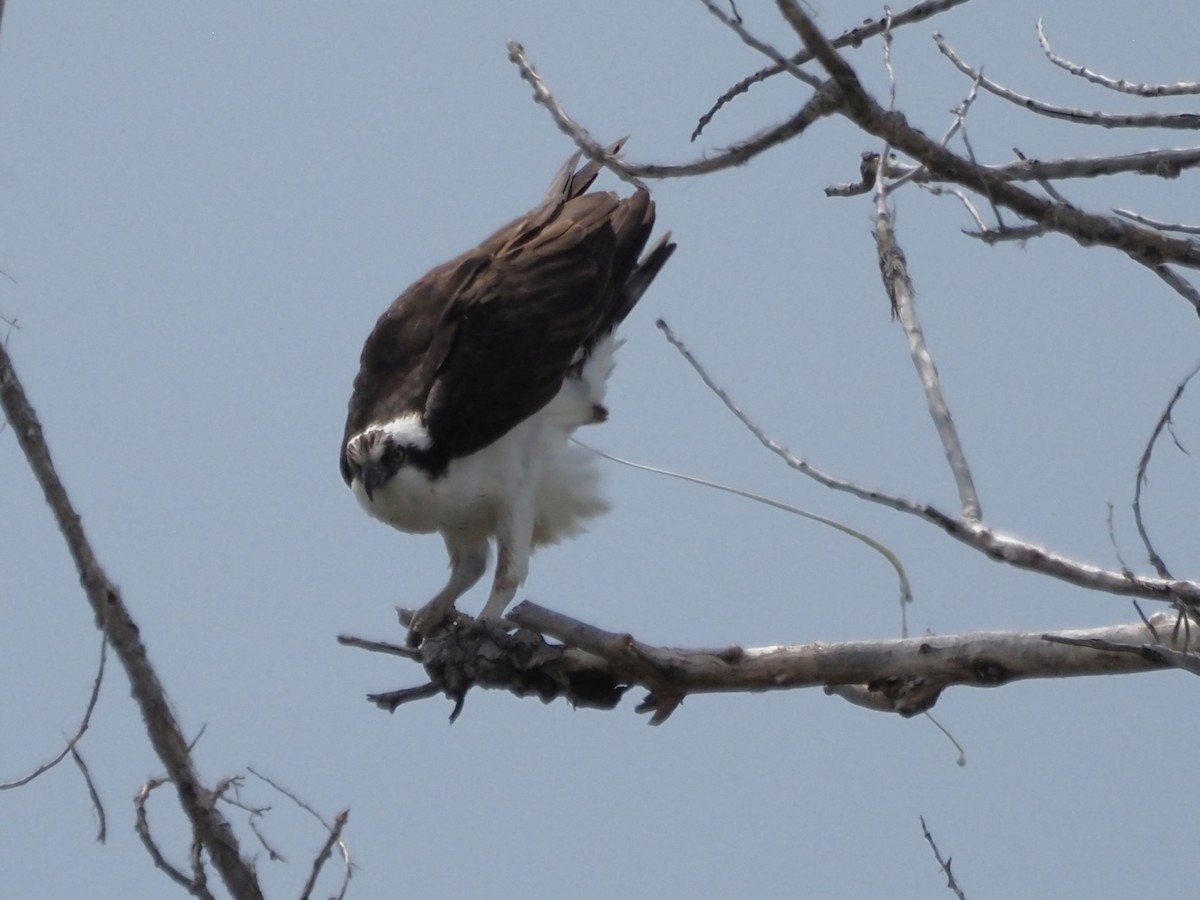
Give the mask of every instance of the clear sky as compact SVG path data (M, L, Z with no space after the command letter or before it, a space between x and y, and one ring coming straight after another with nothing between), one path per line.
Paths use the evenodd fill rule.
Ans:
M337 633L399 640L393 605L424 602L445 577L441 541L399 534L363 515L339 478L335 456L360 345L380 312L412 280L533 204L571 148L506 59L505 40L518 39L567 107L603 139L630 134L629 158L667 163L718 149L799 109L808 91L780 77L740 98L691 146L694 122L727 86L764 63L695 3L54 3L9 2L0 44L0 314L19 323L7 341L92 540L138 622L162 678L210 783L254 765L329 816L349 806L355 897L948 897L917 820L923 814L971 897L1188 895L1195 887L1196 808L1187 785L1198 740L1195 678L1178 673L948 690L934 712L967 749L967 767L931 723L868 712L817 691L691 698L659 729L625 705L607 714L478 691L453 727L441 698L382 714L363 695L421 682L414 665L337 646ZM662 315L764 426L798 453L839 474L954 509L955 491L875 267L869 198L827 200L824 186L853 179L870 140L836 120L736 171L655 185L661 228L673 229L680 249L627 324L606 425L586 437L613 453L742 485L844 520L886 542L904 558L914 583L913 630L1050 629L1133 621L1131 603L1003 568L914 520L825 491L772 459L731 419L652 326ZM1110 500L1124 557L1146 571L1128 513L1136 460L1175 383L1197 359L1196 314L1148 273L1117 254L1053 237L988 249L960 234L972 224L956 200L908 188L897 199L897 222L931 345L992 525L1114 567L1106 520ZM744 501L643 473L605 466L614 511L583 538L537 555L520 596L653 643L711 647L897 636L896 584L885 562L840 534ZM1119 111L1196 107L1111 95L1049 66L1035 43L1039 13L1059 51L1118 76L1145 81L1196 80L1194 6L1182 0L1130 6L976 2L896 34L899 104L927 133L941 135L969 85L935 50L934 28L996 80L1056 102ZM20 775L55 752L83 710L99 640L62 543L10 433L0 433L0 781ZM112 668L83 749L109 816L104 847L81 777L68 765L0 799L0 893L10 898L180 897L134 837L132 796L158 770L120 670ZM969 119L974 151L985 161L1117 152L1194 144L1188 132L1111 132L1045 121L981 96ZM1144 502L1159 549L1181 577L1195 574L1197 467L1167 442L1158 450ZM259 861L267 894L294 897L325 834L303 813L251 777L242 798L273 808L261 827L289 862ZM1133 207L1161 219L1196 219L1195 174L1164 183L1137 177L1063 187L1087 208ZM164 792L150 810L165 851L185 859L182 816ZM798 45L768 4L740 3L749 26L789 51ZM824 4L819 22L831 35L881 10L871 4ZM875 92L886 88L878 42L849 55ZM1176 415L1179 440L1200 449L1200 406L1186 396ZM250 849L245 816L229 811Z

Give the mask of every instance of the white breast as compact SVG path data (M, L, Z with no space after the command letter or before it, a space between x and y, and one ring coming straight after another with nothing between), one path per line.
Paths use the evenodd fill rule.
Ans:
M606 512L609 506L601 494L595 455L569 442L570 435L580 426L594 421L594 406L603 400L607 378L613 369L613 340L601 341L577 378L567 380L552 402L483 450L452 462L444 475L434 481L418 469L406 466L376 492L372 503L357 480L352 484L356 498L369 514L407 532L422 533L456 531L488 538L495 533L497 516L517 502L521 491L534 491L533 545L549 544L582 532L586 520Z

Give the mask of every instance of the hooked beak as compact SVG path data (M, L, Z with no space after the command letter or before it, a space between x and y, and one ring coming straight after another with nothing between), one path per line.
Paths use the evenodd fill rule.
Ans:
M383 465L378 462L368 461L362 465L360 476L364 490L369 500L373 500L373 494L388 481L389 474Z

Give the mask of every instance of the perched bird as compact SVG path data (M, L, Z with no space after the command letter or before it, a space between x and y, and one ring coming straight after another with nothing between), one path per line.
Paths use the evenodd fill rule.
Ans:
M667 233L643 256L655 219L655 206L644 186L623 198L612 192L587 193L600 168L594 161L578 167L578 152L556 174L545 200L527 214L502 227L478 246L429 272L404 292L381 317L363 347L339 456L342 476L367 513L407 533L441 533L449 555L450 576L444 587L418 611L409 628L413 644L455 615L455 603L487 570L490 541L496 543L497 559L491 591L480 618L499 620L527 575L532 549L579 534L585 521L606 511L593 454L568 441L577 427L604 421L608 414L603 402L618 342L613 335L676 248ZM615 155L623 141L608 148Z

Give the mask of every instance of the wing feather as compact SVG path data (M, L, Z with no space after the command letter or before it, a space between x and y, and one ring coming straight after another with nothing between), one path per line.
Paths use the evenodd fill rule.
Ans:
M664 239L639 263L654 222L654 204L643 187L626 199L609 192L586 193L600 167L591 161L576 171L577 155L555 176L546 199L529 213L501 228L479 246L433 270L406 290L380 318L364 347L342 443L374 422L384 422L406 413L421 413L441 459L431 461L439 465L484 448L553 399L581 350L584 354L626 316L675 246Z

